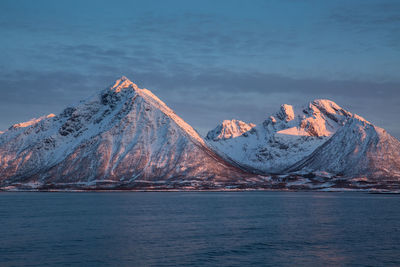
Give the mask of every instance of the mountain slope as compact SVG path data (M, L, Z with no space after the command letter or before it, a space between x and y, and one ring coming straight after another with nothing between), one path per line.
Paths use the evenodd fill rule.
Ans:
M365 177L378 181L383 179L390 180L400 180L400 142L389 134L383 129L375 126L368 122L357 118L353 118L348 121L346 125L339 130L324 144L309 156L288 169L288 171L295 171L300 170L311 171L323 171L347 177Z
M207 134L206 140L147 89L141 89L123 76L111 86L74 106L68 107L58 115L53 114L14 125L0 135L0 189L206 189L245 188L266 189L325 190L331 187L335 190L342 188L359 189L400 190L400 142L380 128L373 125L364 119L343 109L330 100L314 100L307 105L298 107L283 104L279 111L258 125L235 120L225 121Z
M119 186L132 187L141 182L158 182L173 181L180 182L191 180L201 183L211 183L240 181L249 176L238 168L227 163L205 145L203 140L192 127L185 122L148 90L140 88L123 76L111 87L73 107L69 107L57 116L52 115L13 126L0 136L0 175L3 186L20 183L25 184L30 183L37 187L68 185L84 187L93 186L97 188L104 184L108 187Z
M251 128L246 134L227 139L215 137L214 132L223 132L220 126L209 132L206 139L211 146L223 156L236 162L244 166L254 168L267 173L281 173L287 168L311 154L314 150L325 142L354 115L338 106L336 103L328 100L315 100L305 106L295 107L288 105L282 105L279 111L261 124Z

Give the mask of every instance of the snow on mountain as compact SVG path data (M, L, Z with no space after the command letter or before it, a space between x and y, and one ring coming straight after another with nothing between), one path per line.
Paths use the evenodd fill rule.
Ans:
M26 122L18 123L11 126L11 128L23 128L36 124L42 120L49 118L55 117L55 115L54 114L50 114L46 116L43 116L39 118L32 119Z
M147 89L141 89L124 76L109 87L74 106L68 107L57 115L52 114L14 125L0 135L0 188L32 188L51 189L56 188L77 189L174 189L242 188L285 189L340 190L340 186L352 189L379 189L400 190L398 183L400 179L400 142L380 128L373 125L361 117L351 113L329 100L315 100L304 106L282 105L279 111L258 125L237 120L226 120L208 133L205 140L190 126ZM261 172L266 175L254 175Z
M361 120L365 120L345 110L332 101L319 99L311 102L305 106L296 107L289 105L282 105L279 111L270 117L261 124L254 127L244 135L239 135L229 139L223 138L215 138L215 133L222 133L229 130L229 124L223 124L218 126L207 135L207 140L210 145L224 157L247 167L253 168L268 173L280 173L292 165L308 156L316 149L324 143L340 128L352 117L356 116Z
M383 179L388 180L400 180L400 142L389 134L383 129L375 126L368 122L359 118L353 117L324 144L318 148L310 155L287 170L288 171L295 171L300 170L312 172L319 171L323 171L346 177L367 177L370 179L378 181Z
M0 175L3 186L19 183L32 183L39 187L47 185L79 185L84 187L106 182L110 185L130 187L139 183L174 181L179 182L190 180L200 183L210 182L214 183L230 181L240 181L249 176L238 168L226 162L208 147L198 133L148 90L140 88L123 76L115 84L75 106L69 107L57 116L51 115L12 126L0 136Z
M242 135L247 135L246 132L250 131L254 126L255 128L255 124L250 123L248 124L242 121L232 119L234 120L225 120L213 130L209 132L208 133L206 138L213 141L224 140L238 137Z

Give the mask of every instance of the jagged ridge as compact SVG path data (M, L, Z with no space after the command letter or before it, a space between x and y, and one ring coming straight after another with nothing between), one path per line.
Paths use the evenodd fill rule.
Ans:
M293 165L300 166L298 162L300 162L309 156L319 147L325 143L340 129L342 129L347 122L354 119L364 123L370 125L365 119L342 108L332 101L323 99L317 99L304 106L295 107L287 104L281 106L280 110L260 124L252 128L246 135L242 135L227 139L215 136L214 132L224 132L223 124L208 133L214 138L207 138L208 141L221 156L234 161L242 165L260 170L266 173L285 173L289 170L298 169L300 168L291 168ZM321 164L311 170L314 171L326 170ZM341 153L341 148L338 144L336 147L337 153ZM356 175L362 171L349 173L347 174Z

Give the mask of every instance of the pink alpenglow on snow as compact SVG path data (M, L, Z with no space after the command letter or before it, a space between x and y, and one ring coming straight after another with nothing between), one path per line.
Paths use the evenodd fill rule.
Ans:
M279 111L260 124L254 127L247 134L228 139L207 136L208 143L224 157L234 161L241 165L257 169L267 173L285 173L302 170L307 172L326 171L335 174L354 176L384 177L400 177L400 150L399 141L378 127L374 126L363 118L344 109L332 101L323 99L317 99L303 106L282 105ZM220 125L208 133L212 135L216 130L223 132ZM356 129L352 126L355 122L359 122ZM363 149L360 146L368 146Z
M344 176L348 187L365 188L365 182L371 188L377 185L384 187L389 184L393 187L400 178L400 142L382 129L373 125L359 116L351 113L329 100L315 100L303 106L282 105L279 111L258 125L237 120L225 120L203 138L195 130L149 90L142 89L125 77L121 77L110 86L75 106L66 107L58 116L53 114L14 125L0 135L0 188L7 189L19 188L30 189L186 189L207 189L268 188L325 189L343 184ZM318 180L309 180L314 176L318 176Z
M2 184L34 184L37 188L42 186L93 188L131 188L145 184L150 185L156 183L181 183L189 187L193 184L212 183L241 180L250 175L239 168L224 160L208 147L198 133L148 90L139 88L125 77L121 77L111 86L76 106L68 107L58 115L44 117L11 128L0 136L0 175Z

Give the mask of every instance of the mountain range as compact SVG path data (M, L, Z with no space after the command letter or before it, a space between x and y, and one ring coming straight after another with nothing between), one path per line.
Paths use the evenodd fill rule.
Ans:
M259 124L248 123L237 120L226 120L209 132L204 138L147 89L142 89L125 77L121 77L110 86L74 106L67 107L58 115L52 114L14 125L0 134L0 187L4 190L70 190L74 189L93 190L111 189L116 190L230 190L242 189L346 190L398 190L400 183L400 142L385 131L361 117L346 110L329 100L315 100L303 106L282 105L280 110Z

